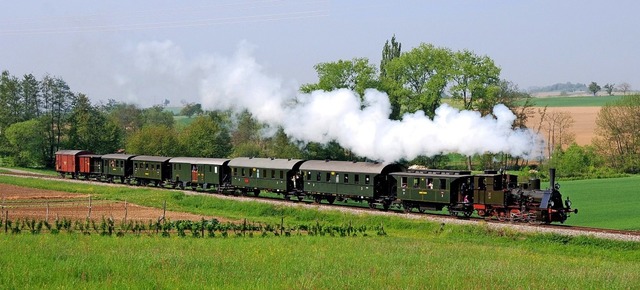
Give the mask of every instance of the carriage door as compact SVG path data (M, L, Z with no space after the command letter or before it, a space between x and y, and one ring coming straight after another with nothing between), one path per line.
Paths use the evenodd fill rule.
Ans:
M192 164L191 167L191 182L197 183L198 181L198 166L194 164Z

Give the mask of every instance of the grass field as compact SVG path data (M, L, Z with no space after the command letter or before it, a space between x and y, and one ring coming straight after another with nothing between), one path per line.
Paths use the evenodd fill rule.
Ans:
M637 198L640 197L640 175L626 178L598 179L560 182L564 196L569 196L575 205L579 210L579 214L573 215L570 219L569 224L574 225L605 228L632 230L640 230L640 203Z
M603 106L608 103L619 100L624 96L582 96L580 97L558 97L536 98L532 98L533 106L540 107L548 106L549 107L599 107Z
M399 216L356 215L334 211L323 211L259 203L219 199L206 196L189 196L180 192L147 188L113 187L0 176L0 182L32 187L92 194L97 199L125 199L133 203L159 206L165 199L169 209L251 221L273 223L284 217L285 223L294 224L320 222L326 224L384 225L388 236L346 237L311 236L195 239L191 238L128 235L124 237L85 236L78 233L43 234L35 235L26 233L15 235L0 233L0 242L4 249L11 249L0 256L0 284L5 288L203 288L226 289L350 289L465 288L498 289L531 288L591 289L634 288L640 285L640 243L606 241L585 237L565 237L557 235L537 235L518 233L506 229L498 230L483 226L442 225L422 220L409 220ZM592 223L598 219L589 217L603 199L591 201L591 194L576 193L572 198L577 206L585 209L586 223ZM597 186L599 181L561 182L563 191L576 191ZM615 184L637 184L638 177L608 181L599 188L603 191ZM619 201L610 204L615 208Z

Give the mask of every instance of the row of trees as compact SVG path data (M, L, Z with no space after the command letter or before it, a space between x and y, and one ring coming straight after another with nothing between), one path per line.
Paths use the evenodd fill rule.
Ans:
M624 94L625 96L631 89L631 85L625 82L622 83L617 85L613 83L608 83L601 87L597 82L591 82L588 87L589 92L591 92L594 96L604 88L606 92L609 96L613 95L613 91L618 91Z

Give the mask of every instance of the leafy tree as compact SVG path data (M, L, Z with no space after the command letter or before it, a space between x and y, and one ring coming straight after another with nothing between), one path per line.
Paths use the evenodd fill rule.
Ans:
M611 96L615 87L615 84L607 83L607 84L603 86L609 96Z
M163 125L147 125L130 136L126 142L126 151L132 154L163 156L177 156L182 155L183 150L179 144L177 134L174 129Z
M280 128L273 137L269 138L267 145L266 151L266 155L270 157L279 158L302 158L302 153L299 147L291 141L282 128Z
M439 106L451 72L452 53L449 49L443 48L438 48L430 44L424 44L424 43L408 52L403 53L400 57L394 59L387 64L386 71L389 80L398 80L389 85L394 94L399 96L399 102L401 105L401 114L408 112L414 112L420 110L424 111L426 115L433 117L435 110Z
M394 35L391 39L391 41L389 44L389 40L386 41L382 52L382 57L380 67L380 75L379 79L380 83L380 89L384 91L388 94L392 110L389 117L392 119L396 120L400 118L400 111L401 107L399 100L400 95L396 95L394 89L394 84L399 82L399 79L393 79L388 76L387 71L387 66L389 62L396 58L400 57L401 53L401 44L397 42Z
M499 83L500 68L495 65L492 59L486 56L479 56L468 50L465 50L453 53L452 69L451 74L451 85L449 89L453 98L458 99L463 101L464 109L469 110L474 110L483 105L482 102L491 90L496 90ZM484 107L489 107L485 103Z
M157 105L142 110L142 120L144 125L160 125L165 126L169 128L173 128L175 121L172 113L164 110L164 107Z
M601 89L601 87L595 82L591 82L588 87L589 91L595 96Z
M98 154L102 154L114 152L122 146L120 138L121 136L118 126L107 118L106 114L102 112L96 107L91 105L90 101L87 96L80 93L74 103L72 111L69 120L69 137L68 148L74 148L91 150Z
M66 134L67 127L65 122L71 110L71 104L73 103L75 96L71 91L65 81L60 78L45 76L41 84L43 115L44 120L46 120L47 128L45 131L45 138L47 146L46 158L48 167L53 167L55 160L55 152L60 149L63 139Z
M553 164L563 176L583 176L589 174L598 164L598 158L593 147L585 146L587 147L582 147L573 142L572 144L568 146L566 150L556 150L552 159Z
M25 74L21 82L21 88L23 100L24 104L23 105L24 112L23 113L23 120L27 120L39 117L40 115L40 88L39 83L35 77L31 74Z
M103 108L107 113L110 120L119 127L122 132L124 132L125 137L137 131L142 127L143 123L142 110L138 106L134 104L119 103L115 102L110 102L105 106Z
M207 157L214 157L219 158L226 157L230 154L231 145L228 131L224 127L217 123L209 116L200 115L196 117L194 121L181 131L179 135L179 139L184 149L184 156ZM220 135L226 135L226 137L222 136Z
M16 123L11 125L6 131L6 135L9 145L10 143L14 164L15 166L32 167L38 167L46 165L46 141L42 132L47 129L47 124L43 122L43 119L32 119L30 120Z
M345 88L352 90L362 96L367 88L376 88L378 83L376 68L368 63L368 58L355 58L352 60L341 60L334 62L320 63L314 66L319 78L319 82L315 84L306 84L301 87L301 91L307 93L316 90L320 90L331 91L336 89Z
M193 103L186 103L180 112L180 115L189 117L190 118L194 115L198 115L203 113L202 107L201 104Z
M324 144L313 142L306 144L302 150L303 159L308 159L321 160L325 159L334 160L346 161L358 159L350 155L349 152L342 147L335 141L331 141L330 143Z
M618 101L606 105L601 108L596 121L596 136L594 144L598 150L605 158L609 165L613 168L630 173L636 173L640 172L640 133L640 99L640 95L633 95L624 97Z
M249 112L245 111L239 114L236 128L232 134L231 141L232 139L233 148L232 157L248 156L249 157L266 157L265 152L263 152L264 145L264 141L261 136L261 131L265 126L256 121Z
M23 112L20 90L20 83L18 79L5 70L0 75L0 134L9 126L17 122L22 121L22 110Z

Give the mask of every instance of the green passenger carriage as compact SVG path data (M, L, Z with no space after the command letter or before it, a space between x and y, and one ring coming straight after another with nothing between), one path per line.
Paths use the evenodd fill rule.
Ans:
M113 182L115 178L119 179L121 183L124 183L125 181L130 179L133 173L133 163L131 159L138 155L120 154L107 154L102 156L102 162L103 178L109 182Z
M252 158L235 158L229 161L228 165L231 172L231 185L243 192L251 191L258 196L261 190L266 190L284 195L285 199L289 199L293 196L301 200L304 198L302 180L299 170L300 165L305 160L297 159Z
M172 169L172 176L171 180L174 187L184 188L186 186L195 189L200 186L203 190L213 188L220 192L229 186L230 180L230 171L227 165L231 159L208 158L186 157L176 157L168 161Z
M299 168L304 176L304 190L313 197L315 202L320 203L324 198L331 204L337 199L342 201L348 199L359 201L367 201L372 208L377 204L382 204L385 208L389 207L391 203L395 198L389 194L390 190L395 184L395 179L388 174L392 172L403 171L405 168L398 164L367 162L332 161L328 160L322 161L310 160L303 163Z
M428 210L434 210L439 211L446 207L452 215L464 214L466 216L470 216L473 211L473 193L471 189L473 176L470 171L444 170L418 170L420 171L391 173L397 180L397 198L401 200L405 211L409 212L415 209L421 212Z
M152 184L159 187L165 181L169 181L171 178L171 167L168 162L172 158L168 157L150 156L141 155L132 158L133 164L133 178L138 185L143 185Z

